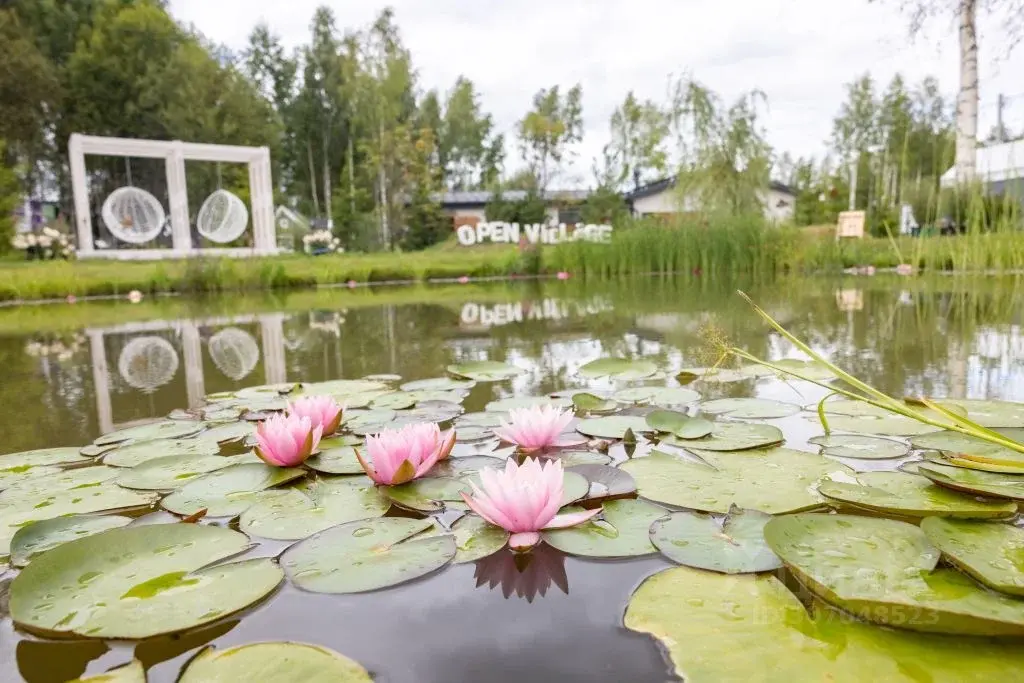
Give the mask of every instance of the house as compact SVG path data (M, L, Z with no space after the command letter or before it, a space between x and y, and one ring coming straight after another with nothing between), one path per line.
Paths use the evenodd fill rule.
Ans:
M986 184L989 191L995 194L1001 194L1009 190L1019 197L1024 196L1024 140L1011 141L977 147L975 161L977 178ZM940 179L941 187L954 187L957 183L955 166L945 172Z
M672 176L649 183L624 194L624 198L634 216L662 216L697 210L696 199L692 197L681 198L676 191L676 177ZM796 191L788 186L771 180L763 198L765 217L773 222L784 222L792 219L796 200Z
M494 198L495 193L490 191L458 191L439 194L438 199L445 213L453 218L453 229L466 225L474 226L487 220L485 208ZM548 223L564 223L572 226L580 221L580 203L591 194L586 190L554 190L544 192L542 196L547 207L546 211ZM501 193L502 200L510 202L520 201L526 198L528 192L521 190L509 190Z

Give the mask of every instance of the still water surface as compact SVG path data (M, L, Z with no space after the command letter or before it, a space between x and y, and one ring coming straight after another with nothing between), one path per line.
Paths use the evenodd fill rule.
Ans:
M88 443L102 433L199 404L205 394L265 383L325 380L388 373L410 380L442 375L447 364L470 360L505 360L528 371L509 382L478 384L463 404L470 413L501 397L543 394L574 387L611 388L576 376L578 366L602 356L648 357L669 372L709 363L706 340L710 327L757 355L775 358L798 355L734 294L735 285L639 279L608 286L557 283L362 292L328 291L270 300L232 299L54 307L41 312L0 311L0 361L3 370L0 452ZM315 643L330 647L361 663L383 683L437 683L459 681L626 681L648 683L676 680L653 639L623 629L622 614L632 590L647 576L670 564L659 558L614 562L579 561L544 546L521 571L507 552L446 570L409 585L362 595L337 596L302 593L289 585L249 612L184 635L155 638L138 644L40 640L18 633L6 617L0 624L0 680L54 683L104 671L137 656L147 666L150 682L171 681L197 649L212 642L222 647L273 639ZM843 281L807 280L744 287L781 323L863 379L893 394L1024 400L1024 307L1020 307L1021 282L1009 280L851 278ZM762 395L806 405L821 395L774 379L701 386L705 398ZM780 420L790 447L801 448L817 426L800 417Z

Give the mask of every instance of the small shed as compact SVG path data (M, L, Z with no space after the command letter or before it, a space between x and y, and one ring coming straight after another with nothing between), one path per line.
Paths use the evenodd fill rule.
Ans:
M671 176L638 187L632 191L625 193L624 197L634 216L665 216L695 211L699 209L697 197L680 197L676 190L677 177ZM796 200L796 191L783 183L771 181L762 197L765 217L774 222L784 222L792 219Z

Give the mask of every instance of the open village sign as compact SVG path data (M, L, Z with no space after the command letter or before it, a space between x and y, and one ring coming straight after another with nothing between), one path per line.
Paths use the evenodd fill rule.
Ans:
M571 228L565 224L525 224L498 222L480 222L476 226L462 225L456 231L458 242L465 247L489 241L493 243L519 243L522 238L532 244L557 244L563 242L581 240L597 242L609 242L612 230L612 225L576 224Z

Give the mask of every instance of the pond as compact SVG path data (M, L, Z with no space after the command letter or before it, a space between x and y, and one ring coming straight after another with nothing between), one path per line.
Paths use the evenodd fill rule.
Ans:
M916 494L899 491L877 507L872 501L889 484L856 478L932 457L939 469L943 442L906 443L918 431L889 428L871 411L829 409L836 431L860 435L819 457L817 403L830 392L814 383L726 366L722 374L690 376L679 373L715 364L722 340L764 359L803 358L794 345L774 331L734 291L740 286L785 327L854 376L891 395L1024 401L1024 311L1018 279L848 277L842 280L785 280L767 285L635 278L612 285L523 282L408 289L331 290L280 297L101 303L0 311L4 453L92 444L85 454L5 471L0 455L0 489L12 486L57 506L70 505L59 478L95 467L143 465L155 444L185 458L211 455L180 444L201 434L137 430L170 414L172 431L206 409L205 418L236 420L244 407L265 418L284 404L278 391L344 379L363 383L320 385L349 406L340 449L389 426L435 418L463 433L450 458L472 476L469 456L508 457L514 450L489 432L524 397L545 397L571 409L574 395L589 391L596 403L578 408L569 466L582 464L584 507L604 504L604 519L582 537L566 536L519 556L506 548L469 562L445 561L418 579L368 592L314 592L286 565L287 578L218 615L191 620L201 626L140 639L82 637L97 605L70 610L65 621L48 629L16 628L5 598L18 571L0 562L0 680L61 683L139 660L149 682L175 681L198 652L270 641L310 643L341 653L385 683L472 681L671 681L684 669L696 681L814 678L818 680L932 680L1000 676L1024 661L1001 643L979 636L920 636L854 620L814 600L797 535L835 545L827 566L862 573L842 533L818 528L822 514L780 515L830 505L880 528L864 542L895 538L893 556L908 546L932 548L911 522L936 513L899 507ZM731 501L756 500L719 534L738 547L749 541L767 556L766 573L725 575L680 567L645 584L623 622L629 599L647 578L677 565L647 540L650 510L633 501L636 488L644 499L661 501L651 519L693 507L719 516L671 518L681 523L720 523ZM957 572L954 591L986 593L950 627L945 611L920 606L941 632L993 635L1024 634L1024 603L981 588ZM662 408L710 417L713 427L755 424L753 446L779 446L761 430L781 430L785 448L812 453L741 451L709 443L750 434L703 432L696 443L655 431L645 420ZM714 465L719 473L736 468L736 458L769 457L760 487L777 491L754 495L710 481L692 506L678 492L705 476L681 474L666 486L656 458L672 457L668 469ZM163 576L110 595L121 603L162 593L146 615L94 628L108 635L137 618L159 633L168 601L189 600L191 579ZM284 541L261 538L258 521L233 519L257 498L207 523L248 531L255 544L241 559L271 558L329 523ZM159 509L159 496L186 484L164 484L105 507L154 525L175 521ZM425 501L445 526L461 518L460 501L448 492L445 512L425 495L394 504L383 520L424 519L409 508ZM4 500L0 492L0 557L17 529L51 517ZM1014 519L1013 496L967 496L963 516ZM1024 409L963 401L964 413L1009 415L999 428L1024 428ZM237 467L256 467L239 430L238 441L223 440L217 457L239 458ZM700 606L725 595L743 629ZM808 467L819 474L801 488L773 478L773 469L800 480ZM1012 538L1014 580L1024 576L1024 544ZM756 510L777 513L765 548ZM612 357L644 362L604 369L592 361ZM619 496L609 467L631 474ZM498 361L498 376L478 375L479 361ZM961 671L940 654L954 652L972 667ZM76 486L118 488L109 476ZM941 575L936 550L925 580ZM763 633L785 631L785 643L767 642ZM1001 474L1000 486L1017 485L1012 469ZM755 540L737 534L748 522L756 526ZM892 448L874 459L854 451ZM418 380L446 377L432 385L399 386ZM990 599L997 618L978 617ZM135 428L123 441L102 435ZM626 550L601 551L616 538ZM683 533L664 524L666 539Z

